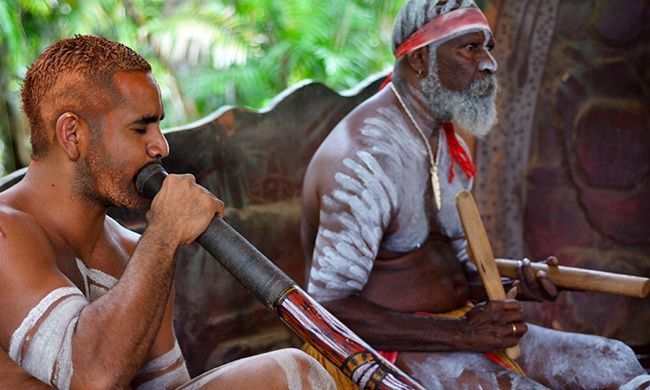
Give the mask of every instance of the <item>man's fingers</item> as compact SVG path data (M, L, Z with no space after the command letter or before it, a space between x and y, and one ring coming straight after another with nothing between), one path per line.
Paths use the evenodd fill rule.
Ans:
M519 322L523 323L525 320L525 316L523 312L523 310L515 310L511 311L507 311L502 313L501 320L502 323L519 323Z
M525 321L525 317L521 303L517 300L507 299L502 301L489 301L486 307L489 311L489 315L490 321L495 325L499 325L504 323L517 322L521 322Z
M518 281L516 281L513 283L513 287L506 293L506 299L516 299L516 297L519 291L518 290Z
M525 297L533 297L536 295L534 290L536 283L536 277L535 272L530 265L531 264L529 259L526 258L519 262L518 274L519 292Z
M508 347L512 347L518 345L521 341L522 336L526 333L527 330L523 331L523 332L519 330L519 325L516 326L517 330L516 334L513 335L512 330L510 330L510 333L502 337L503 347L508 348Z
M538 279L539 283L542 287L547 298L551 300L555 300L558 294L557 287L548 279L547 274L543 271L538 271Z
M512 335L515 337L520 337L524 335L527 331L527 327L526 323L522 321L517 321L519 322L514 322L510 323L512 330Z
M224 202L219 199L218 198L217 214L221 217L223 218L225 207Z
M526 258L522 260L521 267L522 272L527 283L529 284L534 282L536 278L535 272L531 266L531 263L529 259Z
M225 205L223 201L216 197L214 197L215 205L215 210L216 208L215 214L222 218L223 218Z
M507 339L511 338L518 341L527 331L527 327L526 323L522 321L517 320L515 321L507 322L500 326L499 327L497 333L498 337ZM518 343L516 341L513 345Z
M215 212L219 217L223 217L225 206L223 201L206 188L202 186L197 184L198 188L207 196L212 199ZM190 176L193 183L196 183L194 176L187 174Z

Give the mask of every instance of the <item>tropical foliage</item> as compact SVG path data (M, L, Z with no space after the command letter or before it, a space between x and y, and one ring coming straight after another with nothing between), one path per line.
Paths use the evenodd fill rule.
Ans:
M25 164L28 158L27 130L19 109L19 94L20 84L28 66L44 48L56 40L76 34L96 34L120 41L137 50L149 60L160 85L166 109L165 126L173 126L195 120L226 104L260 108L287 86L304 79L318 80L337 90L349 88L367 76L385 68L393 61L389 47L391 26L402 0L135 0L1 0L0 5L0 119L0 155L3 159L0 175Z

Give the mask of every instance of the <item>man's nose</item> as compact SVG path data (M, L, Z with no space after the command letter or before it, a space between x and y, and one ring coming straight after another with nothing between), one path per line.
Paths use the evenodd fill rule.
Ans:
M159 128L155 133L154 137L147 145L147 153L150 157L155 158L159 158L161 159L167 157L169 154L169 146L167 141L165 137Z
M483 73L490 75L495 73L498 69L498 64L490 51L486 48L482 51L486 54L481 57L478 64L478 70Z

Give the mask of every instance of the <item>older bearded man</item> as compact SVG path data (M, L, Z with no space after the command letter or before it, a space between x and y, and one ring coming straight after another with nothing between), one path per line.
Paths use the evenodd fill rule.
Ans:
M407 0L396 20L394 31L395 65L393 79L389 85L349 114L331 133L314 155L306 174L303 191L302 238L309 269L308 290L322 304L376 348L390 352L384 354L428 388L455 388L460 385L475 388L601 388L620 385L644 373L630 349L621 343L597 337L564 333L526 324L520 304L512 299L471 304L472 300L482 301L486 299L475 268L467 261L466 240L453 202L457 192L470 189L475 171L463 140L454 132L454 124L473 135L484 136L496 122L497 64L490 52L494 42L485 17L471 0ZM543 274L536 275L524 261L518 282L519 298L542 300L556 298L558 292ZM522 357L515 363L498 350L518 344L522 346ZM344 377L339 387L346 387Z

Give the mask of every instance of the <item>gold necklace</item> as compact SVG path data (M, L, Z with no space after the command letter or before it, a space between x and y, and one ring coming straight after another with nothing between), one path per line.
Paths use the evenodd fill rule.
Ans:
M428 139L406 106L402 98L391 82L390 86L402 107L413 124L423 140L427 150L430 162L430 166L429 173L430 171L432 189L434 197L434 203L438 210L441 210L442 205L441 200L440 185L438 175L438 170L434 156Z

